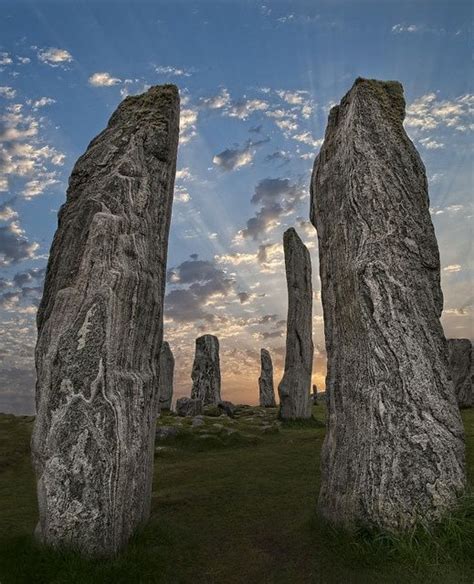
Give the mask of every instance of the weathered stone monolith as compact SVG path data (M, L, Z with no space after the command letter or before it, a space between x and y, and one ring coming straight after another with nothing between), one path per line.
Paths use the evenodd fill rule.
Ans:
M273 376L273 366L271 356L268 350L261 348L261 374L259 378L259 402L261 407L276 407Z
M154 86L144 94L126 98L110 118L107 128L93 140L72 171L66 201L59 213L58 226L50 253L43 296L37 315L38 337L36 352L37 387L36 396L37 415L32 442L33 458L37 478L39 521L36 534L45 544L70 546L92 555L112 555L125 544L137 526L147 519L150 511L154 439L157 410L157 367L162 338L162 320L168 240L176 165L179 125L179 95L175 85Z
M312 389L312 394L311 396L313 404L317 404L318 400L318 394L317 385L315 384L313 384Z
M337 107L331 108L323 146L316 159L311 184L311 219L318 231L320 268L328 368L326 387L328 406L328 426L322 454L322 478L318 509L331 523L347 526L362 524L397 531L409 528L420 520L428 522L436 520L455 504L465 485L463 428L448 372L447 347L440 321L443 300L440 285L440 269L438 247L430 216L425 167L404 129L405 102L401 83L359 79Z
M173 354L171 350L168 342L164 341L161 348L159 360L158 383L159 405L159 411L167 411L171 409L173 393L173 389L174 367L175 363Z
M278 388L280 400L279 416L283 419L291 419L310 418L312 413L310 395L313 355L312 326L312 287L310 254L294 229L290 228L285 233L283 237L288 295L288 310L285 367L283 377Z
M206 334L196 339L195 359L193 364L192 375L193 384L192 388L191 397L197 399L201 399L204 405L212 404L217 405L221 400L220 392L221 386L221 381L218 338L214 335Z
M470 408L474 406L474 391L473 382L474 366L472 350L472 342L468 339L448 339L449 361L450 370L454 389L458 404L460 408Z

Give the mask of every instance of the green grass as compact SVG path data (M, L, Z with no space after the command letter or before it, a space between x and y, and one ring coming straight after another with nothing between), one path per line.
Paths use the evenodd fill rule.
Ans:
M474 502L468 496L456 512L429 532L420 528L402 537L366 531L350 534L331 529L316 516L315 508L319 479L319 454L324 434L322 406L314 409L314 422L281 424L275 421L276 410L240 410L238 419L207 418L204 426L193 430L189 422L170 415L160 420L163 425L181 424L179 436L159 442L155 462L155 477L151 519L123 553L112 560L87 560L69 552L52 551L37 545L31 535L37 519L34 479L29 460L29 440L32 424L30 419L0 415L0 583L71 584L81 583L114 584L156 583L171 584L317 584L474 583ZM467 438L470 481L474 479L474 410L463 412ZM263 433L262 424L271 427Z

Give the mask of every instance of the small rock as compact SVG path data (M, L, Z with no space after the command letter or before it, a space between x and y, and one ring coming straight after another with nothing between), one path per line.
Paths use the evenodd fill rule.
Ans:
M202 401L196 398L192 398L182 397L177 400L176 405L176 413L180 416L186 417L187 416L194 416L198 415L202 413Z
M158 440L163 440L176 437L179 433L179 428L177 428L173 426L159 426L156 430L155 435L155 439Z
M193 428L201 427L201 426L205 425L205 423L203 419L195 417L193 419L191 424Z
M231 418L235 417L234 416L235 410L235 405L228 401L222 401L217 404L217 405L220 410L226 415Z

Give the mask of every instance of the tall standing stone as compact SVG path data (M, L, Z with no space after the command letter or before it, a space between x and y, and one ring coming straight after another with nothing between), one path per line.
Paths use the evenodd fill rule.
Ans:
M459 407L462 408L469 408L474 406L473 376L474 372L474 366L472 350L472 342L468 339L448 339L449 361L449 365L455 393Z
M310 394L313 356L312 325L312 283L310 254L295 230L291 228L284 233L283 237L288 295L288 310L285 365L284 374L278 388L280 400L280 407L279 416L283 419L290 419L311 418L312 411Z
M39 521L36 532L42 542L53 545L70 545L90 555L111 555L125 544L137 526L149 517L151 498L154 434L157 411L157 365L162 339L162 322L168 238L172 205L179 127L179 95L175 85L153 86L145 94L126 98L110 118L107 128L93 140L72 171L66 201L59 213L58 226L50 253L43 296L37 316L38 338L36 349L37 386L36 397L37 415L32 442L33 458L37 478Z
M271 356L268 350L261 348L261 374L259 378L259 402L261 407L276 407L275 398L273 376L273 366Z
M465 482L463 428L448 372L446 343L439 320L442 308L438 247L430 217L425 167L403 127L405 104L401 83L359 79L337 107L331 108L323 146L315 162L311 186L311 219L318 232L321 281L328 369L326 387L328 399L328 426L322 454L322 478L318 510L332 523L349 526L359 523L394 530L409 528L419 520L432 521L441 517L463 491Z
M201 399L204 406L211 404L216 405L221 401L220 389L221 391L221 379L219 353L219 342L217 337L213 335L207 334L196 339L195 357L192 372L192 379L193 383L191 395L192 399Z
M159 407L159 411L166 411L171 409L173 393L174 368L175 364L174 357L168 342L163 341L161 348L159 360L158 383Z

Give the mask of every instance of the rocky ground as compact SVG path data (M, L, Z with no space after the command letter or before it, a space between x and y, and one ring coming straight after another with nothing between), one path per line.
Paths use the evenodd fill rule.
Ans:
M171 413L163 413L157 423L155 447L155 474L150 522L125 551L112 561L86 560L66 551L53 552L37 546L31 535L37 520L35 485L30 462L29 446L33 417L0 416L0 584L30 583L41 584L124 584L147 583L180 584L376 584L415 583L472 584L474 577L472 550L474 543L474 504L467 499L457 514L430 533L420 530L401 538L381 534L361 532L349 535L334 531L323 524L314 512L319 484L319 455L324 435L324 405L313 406L313 420L281 423L277 418L277 409L237 406L232 419L214 407L207 407L202 416L183 418ZM467 435L470 476L472 482L474 467L474 410L465 410L463 416Z

